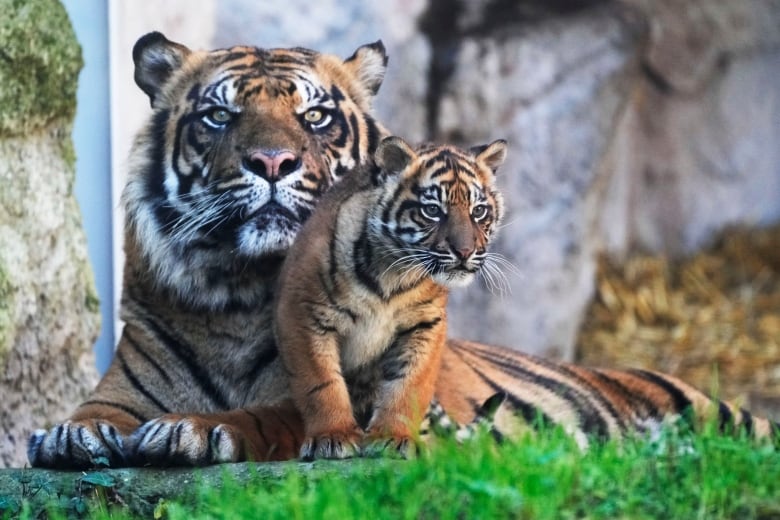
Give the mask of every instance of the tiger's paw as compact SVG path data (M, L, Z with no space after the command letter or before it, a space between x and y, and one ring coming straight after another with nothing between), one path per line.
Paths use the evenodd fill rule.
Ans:
M28 460L33 467L60 469L83 469L102 466L115 467L124 465L126 461L123 437L113 424L96 420L84 420L82 421L69 421L55 426L48 430L40 429L32 433L28 441L27 452Z
M368 457L389 456L395 456L406 459L413 457L417 454L417 446L414 440L409 436L404 435L384 437L371 435L363 447L363 454Z
M144 423L129 437L129 451L133 465L172 466L202 466L211 464L242 461L246 459L242 435L226 424L216 424L193 417L168 415Z
M361 452L359 444L362 438L362 432L358 429L341 432L330 432L308 437L304 440L300 450L300 458L305 461L311 461L317 459L344 459L359 456Z

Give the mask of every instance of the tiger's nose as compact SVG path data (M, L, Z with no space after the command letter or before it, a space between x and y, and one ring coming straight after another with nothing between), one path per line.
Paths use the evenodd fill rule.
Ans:
M243 160L244 166L247 170L271 182L273 182L297 170L301 164L301 159L292 152L288 150L271 151L259 150L254 150Z
M469 258L474 251L474 248L469 246L453 246L453 250L456 255L460 260L464 260Z

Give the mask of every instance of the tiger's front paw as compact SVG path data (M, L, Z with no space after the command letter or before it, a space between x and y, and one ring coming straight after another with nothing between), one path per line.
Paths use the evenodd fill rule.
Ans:
M125 464L124 441L122 436L115 426L110 423L97 420L84 420L80 421L69 421L55 426L48 430L40 429L33 432L28 441L27 454L30 464L34 467L61 469L84 469L99 466L117 467Z
M305 461L311 461L317 459L343 459L357 456L361 453L359 444L363 436L362 431L358 428L345 431L327 432L307 437L302 444L300 451L300 458Z
M417 445L412 437L405 435L391 436L387 437L381 436L369 435L363 449L363 453L367 456L371 457L388 455L391 456L397 456L406 459L410 458L416 455L417 451Z
M169 466L201 466L218 463L245 461L244 443L242 436L229 425L217 424L194 417L167 415L144 423L130 436L128 453L130 453L132 463L136 465Z

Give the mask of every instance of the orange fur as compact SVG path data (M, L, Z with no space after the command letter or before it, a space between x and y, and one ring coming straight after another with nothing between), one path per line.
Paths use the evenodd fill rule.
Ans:
M351 456L359 451L364 427L370 442L378 443L387 438L402 451L411 445L412 438L433 395L440 357L445 341L447 291L434 278L445 284L473 274L501 211L500 199L493 189L495 167L503 160L503 143L497 143L484 154L493 162L451 147L422 147L415 152L399 138L386 138L377 150L377 171L356 170L323 198L314 214L300 232L281 271L274 323L281 356L289 376L292 396L303 417L307 437L300 454L305 458ZM425 192L434 190L441 195L437 201ZM476 207L481 212L479 221L471 216ZM425 215L426 204L431 212L440 212L440 216ZM499 161L489 154L500 154Z

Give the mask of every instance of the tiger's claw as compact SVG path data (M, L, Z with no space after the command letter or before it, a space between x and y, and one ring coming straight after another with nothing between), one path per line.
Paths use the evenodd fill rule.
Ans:
M83 469L100 466L114 467L123 465L126 459L124 451L125 443L121 434L112 424L95 420L69 421L55 426L48 430L40 429L32 433L28 441L27 452L28 460L33 467L60 469Z
M359 443L361 435L351 432L345 433L331 433L307 437L302 444L300 451L300 458L305 461L311 461L317 459L342 459L355 457L361 454Z
M129 438L131 462L136 465L175 466L200 466L218 463L243 461L245 457L241 435L234 431L231 426L223 424L214 425L196 418L164 416L142 424Z

